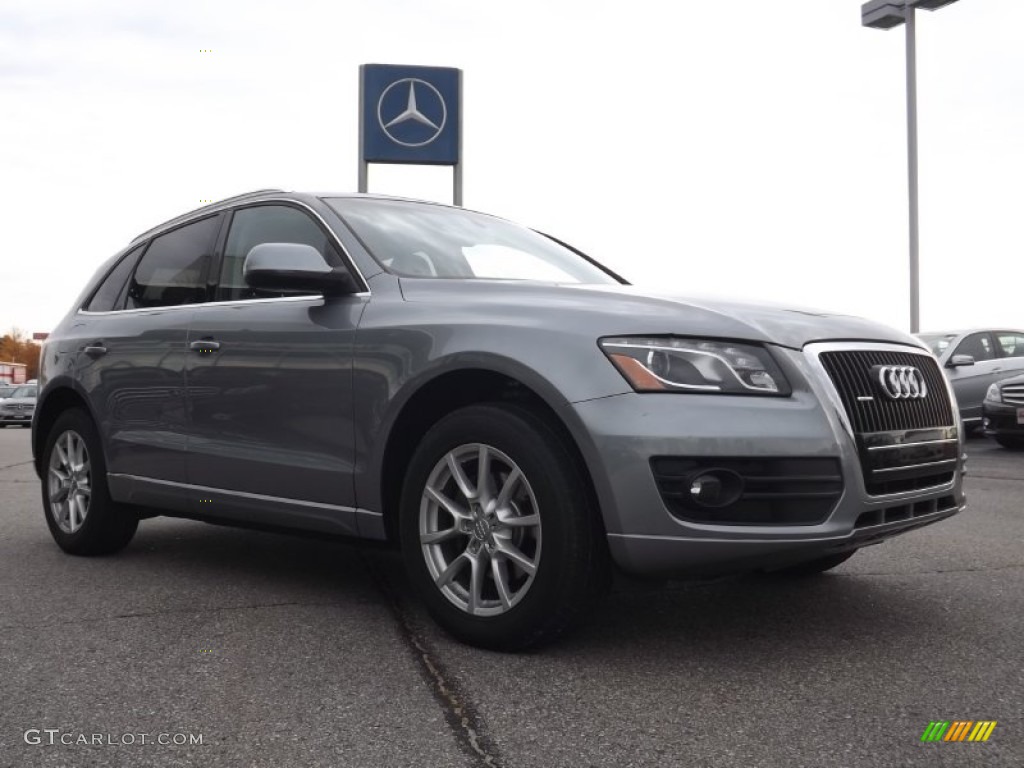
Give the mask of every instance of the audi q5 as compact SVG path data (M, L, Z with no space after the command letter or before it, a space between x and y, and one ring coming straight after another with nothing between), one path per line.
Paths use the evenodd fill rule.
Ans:
M601 597L615 571L662 580L765 570L805 576L832 569L865 547L952 516L963 507L962 458L956 403L935 359L917 339L873 322L840 315L691 299L638 287L558 239L489 215L431 203L361 195L319 195L261 191L212 204L144 232L101 266L44 345L32 439L46 522L58 546L75 555L106 555L129 544L141 519L160 514L234 525L387 541L400 549L412 583L436 622L465 643L508 650L541 645L582 622Z

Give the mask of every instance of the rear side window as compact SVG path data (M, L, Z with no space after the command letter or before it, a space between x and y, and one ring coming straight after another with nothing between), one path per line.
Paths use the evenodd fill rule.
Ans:
M282 294L254 290L245 283L243 272L245 258L253 247L265 243L292 243L309 245L317 249L331 266L341 266L343 261L327 235L309 215L293 207L278 205L265 205L240 209L234 213L224 252L217 292L217 300L226 301L269 296L277 296Z
M997 338L1004 357L1024 357L1024 335L1014 333L998 332Z
M220 222L220 216L214 216L179 228L154 239L142 258L129 285L126 308L142 308L181 305L206 301L206 276Z
M136 264L145 246L139 246L126 254L108 274L95 292L85 308L87 311L96 312L110 311L118 307L118 300L121 295L127 281Z

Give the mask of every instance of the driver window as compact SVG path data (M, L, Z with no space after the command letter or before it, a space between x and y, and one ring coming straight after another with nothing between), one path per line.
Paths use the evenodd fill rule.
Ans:
M953 355L970 355L976 361L982 361L994 359L995 355L991 339L987 333L976 333L968 336L959 344Z
M253 289L246 284L243 275L244 259L255 245L272 242L305 244L316 248L331 266L340 266L342 261L335 248L323 230L305 213L291 206L277 205L264 205L244 208L234 213L224 251L217 291L217 301L223 301L280 296L284 294ZM303 291L297 293L287 295L302 295Z

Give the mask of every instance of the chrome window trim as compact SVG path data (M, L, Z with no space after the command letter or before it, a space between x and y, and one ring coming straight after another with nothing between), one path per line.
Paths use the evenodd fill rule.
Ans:
M94 316L111 315L119 315L131 313L156 312L172 311L186 309L193 309L214 306L247 305L280 302L325 301L322 294L313 295L226 300L156 307L151 307L95 312L82 309L78 310L77 314ZM370 297L370 291L365 291L348 295L354 297Z
M360 296L371 294L368 281L353 258L333 229L317 211L305 202L277 194L281 191L275 190L272 197L259 197L260 193L248 193L254 195L253 199L238 199L246 196L232 198L182 215L148 231L132 240L123 251L125 253L133 247L160 236L171 230L187 225L198 219L262 204L284 203L299 206L314 217L323 227L345 260L350 264L359 280L364 284L365 290L352 295ZM202 302L183 305L116 310L101 312L88 312L80 306L77 311L81 314L119 314L123 312L149 311L216 304L232 303L234 302ZM250 299L238 301L265 301L262 299Z

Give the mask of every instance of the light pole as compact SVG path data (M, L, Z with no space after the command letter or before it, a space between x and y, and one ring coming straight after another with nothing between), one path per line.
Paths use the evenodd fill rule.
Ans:
M910 312L910 333L917 333L920 329L919 278L918 170L917 135L916 51L916 26L915 13L916 9L936 10L957 0L870 0L861 6L862 26L887 30L902 24L906 25L906 83L907 105L908 175L909 222Z

